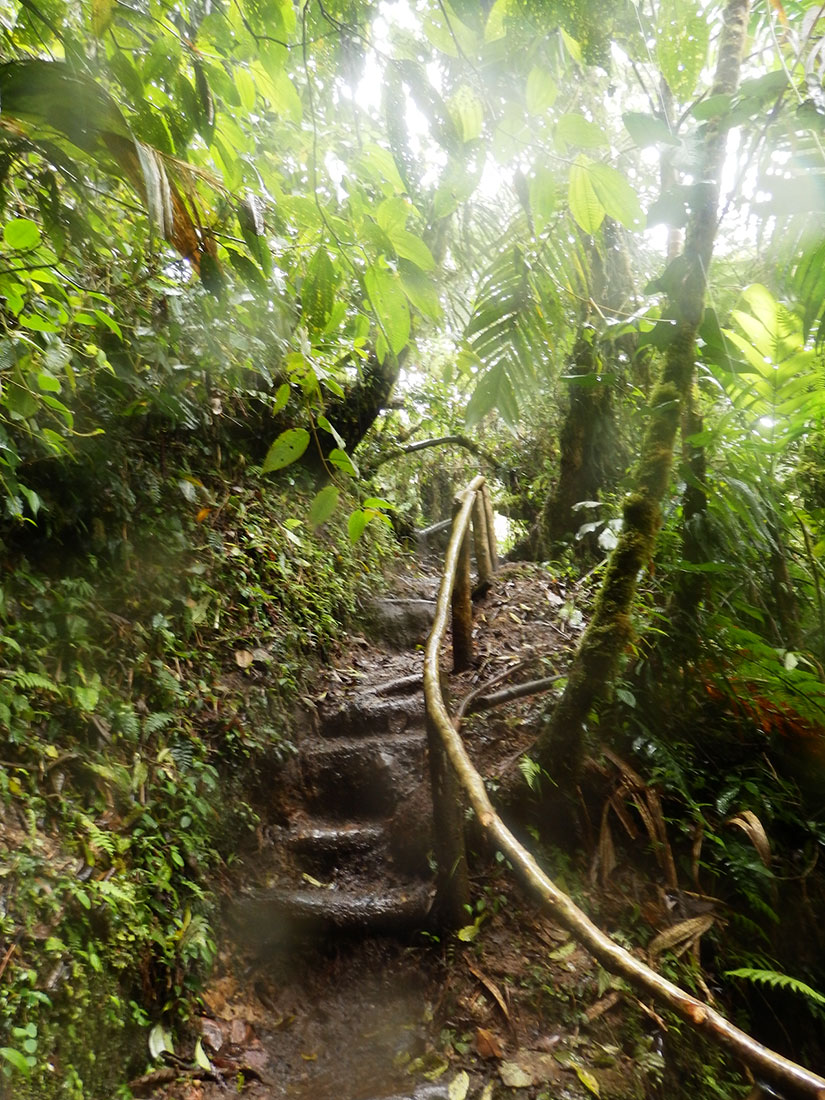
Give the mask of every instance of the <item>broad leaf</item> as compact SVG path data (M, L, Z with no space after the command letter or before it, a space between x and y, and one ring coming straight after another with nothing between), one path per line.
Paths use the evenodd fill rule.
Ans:
M313 528L318 527L328 520L335 510L339 500L340 492L335 485L327 485L316 494L310 507L309 522Z
M579 157L571 168L569 181L568 200L571 213L583 231L591 235L597 232L603 221L606 211L594 187L590 169L592 164L587 158Z
M573 112L561 116L556 126L556 140L562 147L597 148L609 146L609 140L603 129L577 112Z
M679 145L679 138L671 132L670 128L665 120L656 116L639 112L625 112L622 117L625 127L636 145L642 148L659 143L674 145Z
M643 213L636 193L625 177L611 166L601 163L594 163L589 168L590 179L595 193L608 216L630 229L640 228L643 220Z
M689 99L693 94L706 60L710 34L710 26L704 6L697 0L663 0L658 6L658 27L654 37L656 55L660 69L676 99L682 101Z
M379 266L372 266L366 272L364 278L368 296L379 322L379 326L387 341L392 352L397 355L407 343L410 335L410 316L406 296L398 276Z
M306 429L300 428L286 429L280 434L270 447L262 466L262 473L272 472L283 468L298 460L305 452L310 441L310 434Z
M525 94L527 110L530 114L542 115L555 103L558 93L558 88L551 74L546 69L535 65L528 75Z

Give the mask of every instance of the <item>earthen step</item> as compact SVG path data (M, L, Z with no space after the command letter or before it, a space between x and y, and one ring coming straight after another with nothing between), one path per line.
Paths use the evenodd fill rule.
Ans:
M416 882L404 887L384 888L370 892L318 888L304 889L272 888L239 900L230 908L229 919L239 938L247 945L261 949L283 946L294 940L330 931L398 931L426 926L433 898L433 889L430 884Z
M423 692L419 689L400 696L384 696L378 691L364 691L333 712L327 713L321 712L319 730L321 736L327 738L371 736L382 733L397 734L413 728L424 729L425 711Z
M358 822L305 824L284 836L285 842L298 859L301 869L321 878L337 877L355 872L362 874L367 871L377 873L381 865L387 858L388 839L383 825Z
M300 763L308 807L321 812L325 818L379 818L391 814L401 801L415 790L424 775L426 752L426 738L422 732L357 738L340 738L326 742L304 743Z

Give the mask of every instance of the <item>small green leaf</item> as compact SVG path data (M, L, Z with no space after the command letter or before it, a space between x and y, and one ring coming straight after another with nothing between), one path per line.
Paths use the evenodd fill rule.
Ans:
M152 1059L157 1059L165 1050L174 1054L174 1049L170 1033L159 1021L151 1030L148 1039L149 1052Z
M597 163L590 166L590 179L596 195L607 215L631 230L640 227L643 220L643 213L636 193L624 175L607 164Z
M463 927L458 930L456 934L458 939L464 942L472 942L478 935L480 930L478 924L472 924Z
M203 1048L202 1041L199 1037L194 1050L194 1061L197 1066L207 1071L211 1071L212 1067L211 1063Z
M317 249L308 266L301 293L302 312L310 331L323 329L332 311L338 279L338 274L324 246Z
M380 326L393 353L397 355L407 343L410 335L410 317L406 297L399 278L385 269L378 266L372 266L366 271L364 279L370 302L380 322Z
M298 460L304 453L310 441L310 434L306 429L300 428L286 429L279 435L270 447L262 466L262 473L267 473L282 469Z
M698 121L705 121L723 116L730 110L732 102L731 96L727 94L717 94L701 100L692 108L691 113Z
M41 233L36 223L30 219L19 217L12 219L6 223L3 229L3 237L6 244L9 248L22 251L27 251L37 247L41 241Z
M580 64L583 58L582 49L580 43L574 38L562 27L559 27L560 35L565 48L572 59Z
M545 69L539 66L535 66L528 75L526 87L526 104L528 112L535 115L542 115L554 104L558 94L558 88L551 74Z
M350 516L348 522L348 536L351 543L356 543L363 533L370 519L370 514L360 509L353 512Z
M39 372L37 376L37 383L40 390L46 392L57 393L61 392L61 383L51 375L45 372Z
M311 504L309 515L309 523L314 528L323 524L333 513L337 506L340 494L338 488L333 485L327 485L317 493Z
M346 452L339 448L335 448L328 454L328 460L339 469L352 476L358 476L358 469L354 462Z
M39 314L21 314L18 318L18 323L24 327L34 331L54 333L59 331L58 325Z
M283 383L279 388L276 394L272 409L272 414L276 415L285 408L289 400L291 389L289 383Z
M596 1097L600 1097L600 1091L599 1082L593 1074L582 1066L574 1063L573 1067L581 1083Z
M556 127L556 140L564 146L574 146L593 149L608 146L610 142L601 127L589 120L579 113L572 112L561 116Z
M442 315L441 306L435 284L428 278L418 266L403 260L399 264L399 273L401 285L405 294L414 307L432 320L439 321Z
M435 261L428 247L419 237L404 229L396 229L390 235L390 239L394 248L399 256L413 263L423 271L431 271L435 266Z
M19 1051L13 1048L5 1047L0 1047L0 1055L16 1069L27 1076L30 1076L30 1067L24 1055Z
M675 145L679 145L679 139L671 131L667 123L662 119L655 116L641 112L625 112L622 117L624 124L634 143L641 148L660 143Z
M448 1100L465 1100L469 1091L470 1079L468 1073L462 1070L454 1077L449 1086L448 1091Z

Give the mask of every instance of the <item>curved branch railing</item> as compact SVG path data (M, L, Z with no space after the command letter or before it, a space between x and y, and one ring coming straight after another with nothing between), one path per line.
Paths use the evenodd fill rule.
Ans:
M553 882L507 828L491 804L483 780L473 766L443 699L439 658L452 609L454 654L457 662L456 638L459 634L459 649L468 636L467 625L456 619L456 591L466 587L469 596L469 522L473 513L486 512L486 527L479 524L474 532L477 542L492 540L491 510L484 506L485 488L483 477L477 477L456 498L452 535L447 548L433 626L425 648L424 687L433 793L438 871L436 904L439 918L453 927L465 923L469 895L463 835L464 814L459 793L463 791L487 839L506 857L526 888L571 935L611 972L627 980L636 990L655 999L701 1034L736 1057L750 1069L757 1080L798 1095L825 1100L825 1080L753 1039L711 1007L661 976L602 932ZM466 610L464 594L459 597Z

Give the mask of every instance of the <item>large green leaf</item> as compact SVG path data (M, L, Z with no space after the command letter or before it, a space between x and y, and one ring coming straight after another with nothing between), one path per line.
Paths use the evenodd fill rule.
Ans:
M656 57L661 71L676 99L682 101L689 99L693 94L706 61L710 34L710 27L705 7L697 0L662 0L657 6L658 24L654 38Z
M314 254L308 266L301 293L302 314L310 331L323 330L332 311L335 299L335 293L339 277L326 249L323 245Z
M628 228L633 229L641 227L643 220L643 213L636 193L626 178L619 171L607 164L595 163L590 166L589 171L591 183L597 197L607 215Z
M298 460L305 452L310 441L310 433L304 428L294 428L283 431L271 445L262 466L262 473L272 472L286 467Z
M605 207L595 189L591 172L592 165L588 158L581 156L571 165L568 193L568 201L571 213L577 223L588 234L595 234L601 225L606 213Z
M380 266L374 265L367 270L364 277L368 297L378 319L380 327L393 354L397 355L409 341L411 324L409 309L406 296L399 276Z
M311 503L309 515L309 522L312 527L319 527L330 518L338 504L340 493L337 487L333 485L327 485L318 492Z
M468 428L473 428L486 416L497 410L507 425L515 429L519 418L519 405L507 365L504 361L500 361L483 375L477 384L466 409L465 420Z

